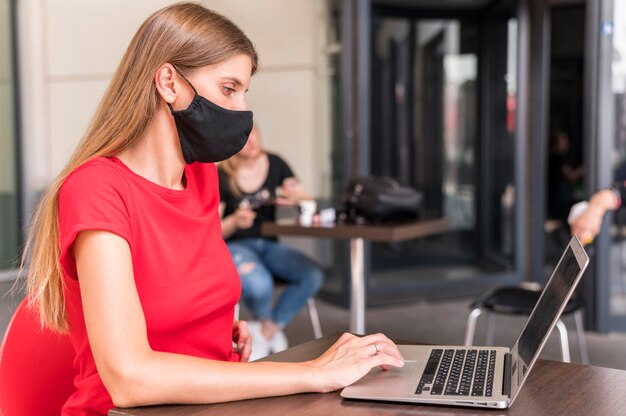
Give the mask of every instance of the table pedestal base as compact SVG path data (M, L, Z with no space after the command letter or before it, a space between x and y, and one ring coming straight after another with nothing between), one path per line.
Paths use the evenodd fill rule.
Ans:
M350 332L363 335L365 334L365 307L366 285L364 274L364 242L363 238L355 238L350 240L351 277L351 295L350 318Z

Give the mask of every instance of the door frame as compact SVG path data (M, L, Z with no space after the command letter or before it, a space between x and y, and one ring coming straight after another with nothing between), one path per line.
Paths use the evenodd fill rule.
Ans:
M614 128L615 119L611 67L613 52L613 26L614 0L595 0L587 3L587 16L585 60L585 98L584 105L588 120L585 130L585 152L588 156L589 167L586 171L585 190L588 197L600 189L613 183L613 169L611 163L606 163L611 157L613 150L615 133ZM588 312L587 327L603 333L616 330L626 332L626 320L623 315L612 315L610 309L610 287L611 273L610 269L611 245L610 227L612 223L612 214L609 214L603 223L601 232L595 240L592 259L587 278L582 281Z

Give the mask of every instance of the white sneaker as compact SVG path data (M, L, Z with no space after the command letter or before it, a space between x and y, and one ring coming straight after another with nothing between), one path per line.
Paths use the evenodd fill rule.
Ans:
M249 331L252 338L252 351L250 356L249 361L253 361L264 357L270 354L270 343L266 340L261 331L261 323L257 321L248 321L248 327Z
M284 350L288 348L288 342L283 330L278 330L269 341L269 348L272 353L276 353Z

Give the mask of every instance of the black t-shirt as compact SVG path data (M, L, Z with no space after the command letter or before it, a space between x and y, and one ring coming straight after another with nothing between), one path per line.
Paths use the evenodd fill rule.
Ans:
M254 192L248 193L241 193L239 197L235 196L230 187L228 175L218 167L220 195L220 201L225 203L224 217L233 213L244 199L257 214L253 226L247 229L240 229L227 239L232 240L239 238L256 237L261 237L260 226L261 222L266 221L273 221L275 218L275 208L274 201L276 197L276 188L282 186L284 180L295 176L286 162L277 155L268 153L269 167L266 179L259 189Z
M624 209L626 206L626 180L616 178L616 182L614 183L613 188L619 192L621 205L614 216L614 222L620 225L626 224L626 210Z
M613 186L620 194L621 204L621 208L622 207L626 206L626 181L622 180L619 180L615 182Z

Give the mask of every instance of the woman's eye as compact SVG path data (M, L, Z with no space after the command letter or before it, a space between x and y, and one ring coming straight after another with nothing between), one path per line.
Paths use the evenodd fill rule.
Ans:
M235 89L225 86L224 85L223 89L225 93L225 94L229 95L235 92Z

